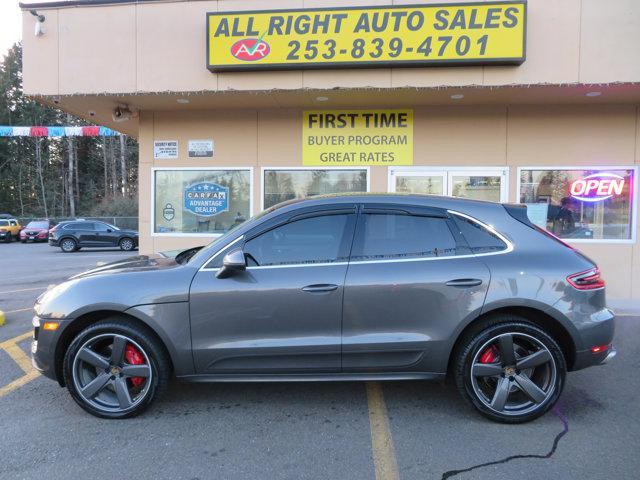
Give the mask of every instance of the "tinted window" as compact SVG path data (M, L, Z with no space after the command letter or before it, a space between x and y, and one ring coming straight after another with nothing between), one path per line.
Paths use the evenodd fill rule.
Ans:
M451 256L456 254L455 242L446 220L442 218L406 215L386 214L364 214L359 222L352 256L353 260L370 260L421 257Z
M311 264L341 261L347 261L349 238L345 238L350 217L354 215L329 215L303 219L280 226L246 242L244 249L249 266L256 265L263 266L307 263Z
M63 228L66 230L94 230L94 224L90 222L77 222L75 223L68 224Z
M95 230L103 232L105 232L109 229L112 228L106 224L100 223L93 223Z
M472 253L485 253L499 251L506 249L507 245L495 235L477 223L457 215L453 215L455 223L471 249Z

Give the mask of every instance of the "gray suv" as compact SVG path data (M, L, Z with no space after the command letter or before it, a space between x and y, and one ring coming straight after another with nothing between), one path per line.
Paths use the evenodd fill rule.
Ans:
M327 196L282 203L239 225L204 248L189 249L172 258L141 256L106 265L79 275L45 292L35 304L33 362L42 373L67 387L75 401L88 412L104 418L134 417L166 389L171 375L190 382L354 380L443 380L449 374L463 396L481 413L492 420L513 423L531 420L548 411L561 395L567 372L601 364L616 354L611 345L614 331L614 315L606 308L604 284L597 266L582 254L529 222L525 207L443 197L365 194L353 196Z

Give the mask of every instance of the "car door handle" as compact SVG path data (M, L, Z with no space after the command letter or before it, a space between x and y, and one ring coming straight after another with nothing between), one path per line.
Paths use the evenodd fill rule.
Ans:
M465 278L463 279L456 279L446 282L446 286L461 287L468 287L477 286L482 284L482 279Z
M338 287L338 285L332 284L315 284L313 285L309 285L302 288L303 291L311 293L315 293L328 292L336 290Z

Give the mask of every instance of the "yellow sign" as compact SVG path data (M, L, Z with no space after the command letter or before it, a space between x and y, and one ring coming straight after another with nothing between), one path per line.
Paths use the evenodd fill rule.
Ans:
M207 56L208 68L213 71L269 69L351 68L356 67L446 65L457 64L521 64L525 58L525 32L526 0L511 2L497 2L412 6L356 7L314 9L211 13L207 13Z
M303 147L303 165L314 166L413 165L413 110L337 110L333 111L303 111L302 143Z

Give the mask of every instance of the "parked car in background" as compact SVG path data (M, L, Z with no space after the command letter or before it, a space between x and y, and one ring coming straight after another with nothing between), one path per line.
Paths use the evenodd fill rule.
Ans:
M131 417L141 412L166 389L171 375L194 382L348 380L441 380L450 373L463 397L481 413L493 420L510 423L529 421L545 413L558 401L569 372L609 361L616 353L612 345L615 315L605 305L605 285L594 262L530 222L526 207L435 196L369 195L347 196L337 195L285 202L239 225L207 246L187 249L173 258L139 256L108 264L76 276L40 295L35 306L33 356L35 368L67 387L76 403L94 415L107 418ZM607 388L606 378L592 388Z
M50 230L48 238L50 246L60 247L62 251L67 253L80 250L85 247L118 247L124 251L131 251L138 247L138 232L133 230L123 230L104 222L99 221L81 220L62 222Z
M18 240L21 228L22 228L17 219L13 218L0 218L0 242L4 241L4 242L10 243L13 239Z
M38 220L30 221L20 232L20 240L22 243L33 242L46 242L48 239L48 235L49 229L53 227L53 222L45 219L46 220Z

